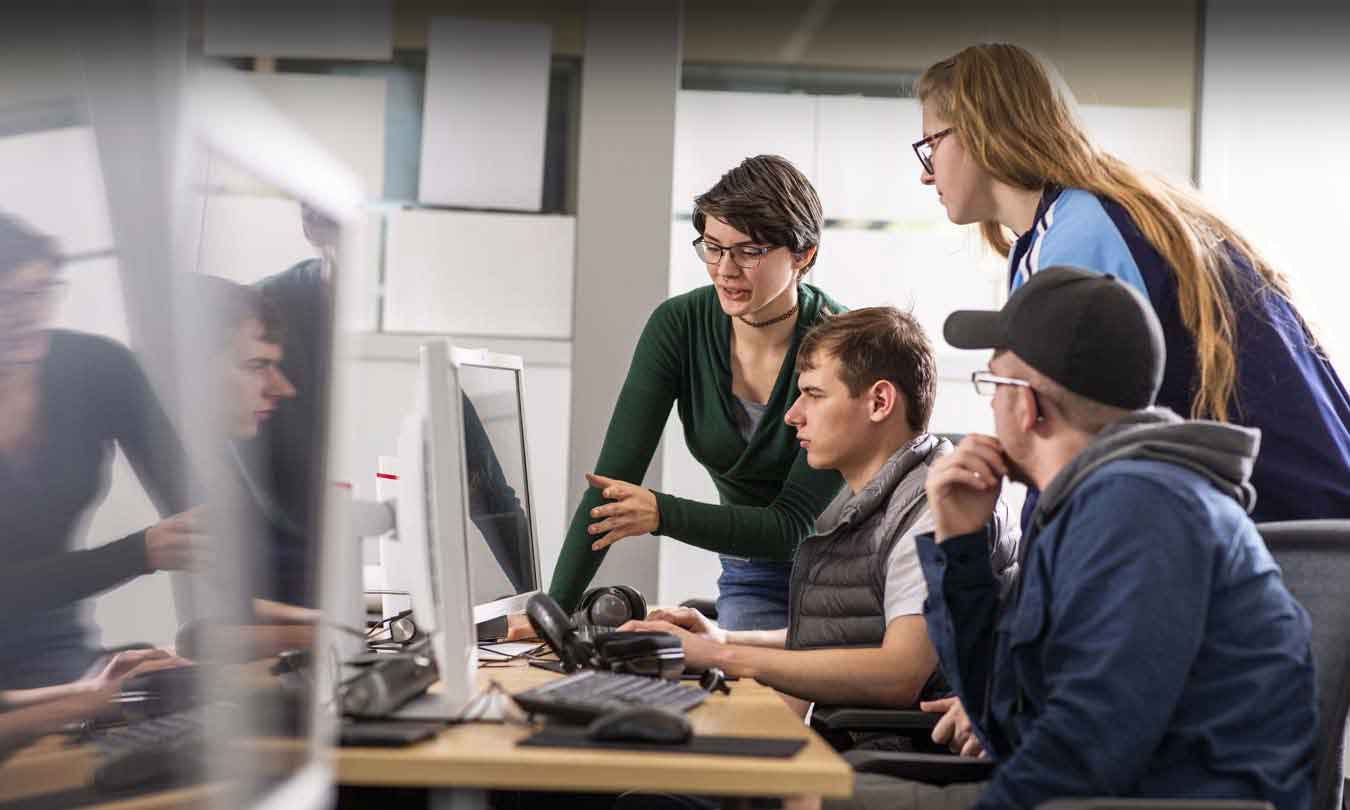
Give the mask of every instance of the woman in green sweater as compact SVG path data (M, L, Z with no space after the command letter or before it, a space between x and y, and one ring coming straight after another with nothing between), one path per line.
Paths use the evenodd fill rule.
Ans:
M801 338L824 314L844 309L818 289L800 281L816 259L822 224L821 202L808 180L789 162L777 156L757 156L728 171L710 191L696 198L694 251L706 265L712 284L665 301L651 316L639 340L587 490L573 518L549 590L565 610L573 610L605 555L604 549L623 538L651 533L668 536L722 554L718 609L720 623L729 629L774 629L787 625L788 578L795 549L843 483L836 472L812 470L783 416L797 397L795 359ZM673 403L677 407L689 451L711 473L722 503L708 505L638 486L652 460Z

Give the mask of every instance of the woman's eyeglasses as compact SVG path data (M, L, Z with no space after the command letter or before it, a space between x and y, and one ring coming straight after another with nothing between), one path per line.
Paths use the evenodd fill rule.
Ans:
M933 152L937 144L941 139L954 131L954 127L949 127L913 143L912 147L926 173L934 175L934 167L932 161Z
M754 269L766 254L770 252L775 248L762 246L743 244L728 247L710 243L700 236L692 242L696 253L702 261L711 266L719 266L725 254L730 253L733 261L739 268L747 270Z

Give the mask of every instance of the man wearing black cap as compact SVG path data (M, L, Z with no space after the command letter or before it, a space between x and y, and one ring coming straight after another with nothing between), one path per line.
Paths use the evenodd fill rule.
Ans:
M957 311L945 322L945 339L956 348L995 350L987 370L971 375L978 392L991 396L997 436L969 435L954 453L935 463L926 485L936 530L915 540L928 587L925 617L944 672L961 701L944 719L938 735L998 763L988 784L942 788L861 774L853 806L1032 808L1059 796L1261 798L1281 808L1306 808L1310 802L1316 712L1308 614L1293 600L1247 514L1254 497L1248 480L1259 442L1259 431L1210 422L1184 421L1168 410L1151 408L1165 360L1160 326L1150 306L1135 291L1107 276L1066 268L1044 269L1015 293L1000 312ZM1001 603L989 564L984 530L1005 475L1042 491L1023 538L1020 582Z

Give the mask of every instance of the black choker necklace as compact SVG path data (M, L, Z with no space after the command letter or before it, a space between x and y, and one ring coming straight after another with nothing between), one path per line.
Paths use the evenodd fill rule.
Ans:
M796 313L798 309L798 305L794 304L788 311L776 317L763 321L752 321L743 316L737 316L741 321L749 326L756 328L762 328L784 321Z

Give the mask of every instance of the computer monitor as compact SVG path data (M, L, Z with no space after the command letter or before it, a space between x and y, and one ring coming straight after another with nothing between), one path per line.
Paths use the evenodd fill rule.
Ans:
M464 432L463 461L468 510L465 524L475 622L480 623L515 612L522 612L529 597L541 589L533 506L529 481L523 393L523 363L520 357L479 349L451 348L450 357L458 384Z
M399 711L399 716L409 718L447 719L456 716L474 693L477 652L471 597L471 578L464 529L466 506L461 398L451 395L457 390L447 344L434 340L421 346L414 409L405 417L399 438L400 471L396 531L402 550L401 556L419 630L430 639L442 687L408 704Z

